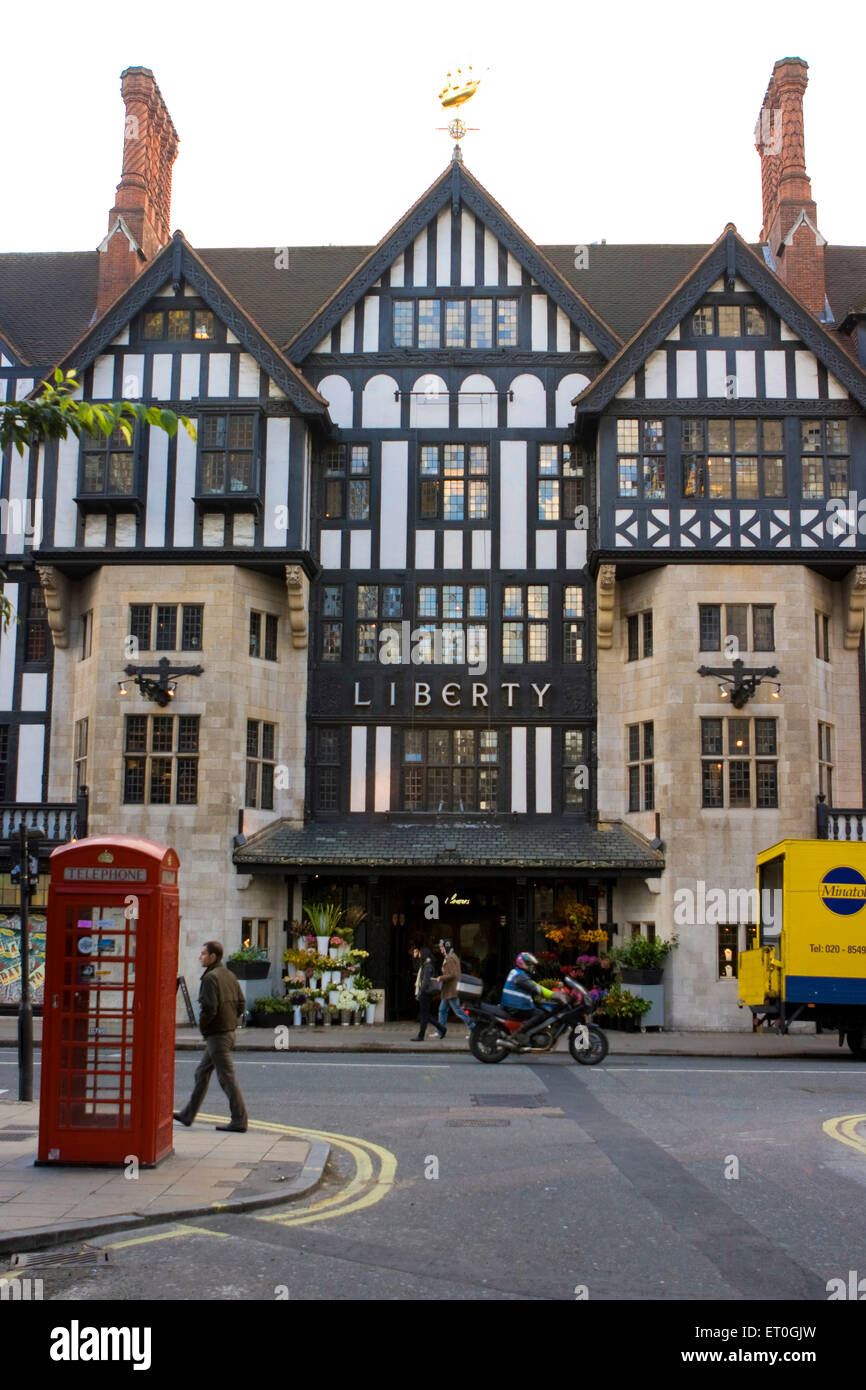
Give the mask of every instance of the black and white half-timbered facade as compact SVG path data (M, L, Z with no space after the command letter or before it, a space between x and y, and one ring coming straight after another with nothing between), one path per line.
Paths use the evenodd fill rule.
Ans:
M576 900L590 905L612 944L636 932L680 937L667 974L669 1025L738 1027L736 955L751 935L755 852L786 837L814 836L816 794L832 807L862 804L863 766L866 441L866 250L824 244L801 153L805 63L777 63L764 106L780 112L773 144L761 147L765 230L752 246L729 225L712 246L537 247L456 158L376 247L197 249L168 230L173 128L151 73L129 68L122 78L128 117L137 117L106 238L97 253L0 257L0 395L22 398L58 363L78 370L85 399L145 399L192 417L198 437L141 429L131 444L72 440L2 460L6 592L20 618L0 646L0 768L5 839L24 808L61 830L86 813L89 833L120 829L175 845L182 862L182 971L191 975L204 936L265 944L278 982L286 924L326 891L367 910L359 936L392 1018L412 1010L408 946L450 935L468 967L498 985L516 949L544 946L543 928ZM155 667L167 657L176 689L163 703L140 697L126 667Z

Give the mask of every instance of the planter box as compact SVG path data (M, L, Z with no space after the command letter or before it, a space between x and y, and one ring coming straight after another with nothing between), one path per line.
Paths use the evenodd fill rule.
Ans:
M663 977L663 967L648 969L637 969L625 967L620 967L620 977L623 985L637 984L646 985L661 985Z
M292 1010L282 1012L269 1012L253 1013L253 1026L266 1028L280 1026L291 1026L293 1021Z
M238 979L253 980L259 980L266 979L270 973L271 967L270 961L247 962L226 960L225 965Z

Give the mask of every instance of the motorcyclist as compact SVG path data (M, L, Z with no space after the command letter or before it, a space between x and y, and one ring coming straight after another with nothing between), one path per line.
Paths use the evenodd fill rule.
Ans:
M504 984L501 1002L501 1006L514 1013L523 1015L521 1027L513 1036L520 1034L528 1035L536 1024L542 1021L547 1016L548 1010L537 1006L539 1001L553 999L553 992L537 983L528 972L538 967L538 959L530 953L524 952L517 955L514 967L509 973Z

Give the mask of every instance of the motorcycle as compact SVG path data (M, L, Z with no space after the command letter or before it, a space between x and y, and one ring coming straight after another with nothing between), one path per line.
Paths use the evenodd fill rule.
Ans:
M470 1030L469 1047L474 1057L481 1062L490 1063L500 1062L510 1054L517 1054L552 1051L560 1037L568 1030L568 1047L573 1059L583 1065L597 1065L607 1056L609 1048L606 1036L599 1026L589 1021L594 1008L594 1002L586 990L570 977L566 977L562 988L554 992L554 998L541 1005L550 1013L546 1019L537 1020L528 1034L521 1031L526 1018L506 1007L463 1000L463 1006L475 1025Z

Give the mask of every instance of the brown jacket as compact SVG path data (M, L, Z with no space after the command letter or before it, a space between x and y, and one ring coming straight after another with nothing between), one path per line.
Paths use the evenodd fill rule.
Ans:
M201 979L199 995L200 1011L199 1025L202 1036L206 1037L214 1034L234 1032L243 1015L245 1008L245 999L235 974L221 964L217 964L208 968Z
M441 989L441 1001L458 997L458 984L461 971L461 965L458 957L452 948L444 957L441 973L442 984Z

